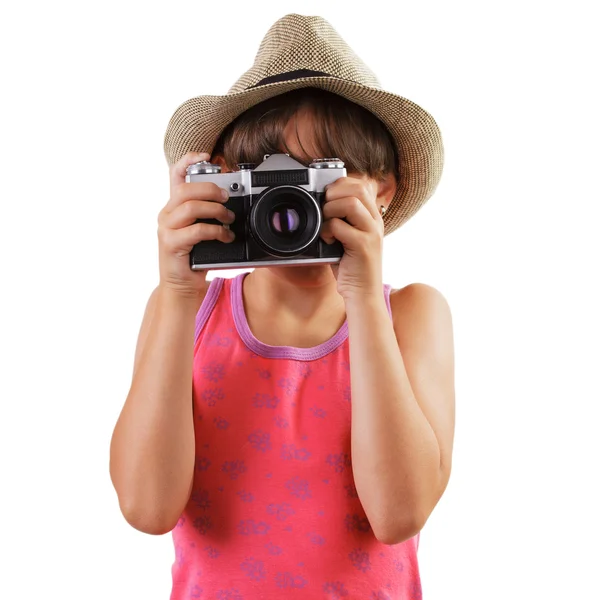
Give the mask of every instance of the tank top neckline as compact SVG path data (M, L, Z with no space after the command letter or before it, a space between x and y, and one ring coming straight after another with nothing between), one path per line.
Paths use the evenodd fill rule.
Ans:
M257 339L250 329L243 302L243 281L248 272L243 272L229 280L231 309L238 333L248 349L261 356L275 359L314 360L322 358L340 346L348 338L348 323L346 318L336 333L326 341L316 346L310 347L276 346L267 344Z
M225 295L231 311L231 316L238 334L245 345L251 352L263 357L275 359L290 359L308 361L322 358L343 344L348 339L348 325L347 318L334 336L317 346L305 348L289 346L273 346L262 342L256 338L249 327L243 303L243 280L248 273L244 272L232 278L214 277L211 281L205 298L196 316L195 335L195 343L208 320L221 294L222 290L225 286ZM384 283L384 293L388 314L392 317L390 299L391 285Z

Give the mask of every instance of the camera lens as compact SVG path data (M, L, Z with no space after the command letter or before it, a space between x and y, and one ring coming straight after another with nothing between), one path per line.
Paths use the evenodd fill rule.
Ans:
M311 194L299 187L286 185L270 188L259 197L251 210L250 221L251 230L255 237L268 253L277 256L291 256L299 254L309 246L317 237L321 226L321 213L318 203Z
M272 210L270 218L270 224L273 231L282 236L287 236L292 235L297 231L300 224L300 217L295 209L290 205L280 205Z

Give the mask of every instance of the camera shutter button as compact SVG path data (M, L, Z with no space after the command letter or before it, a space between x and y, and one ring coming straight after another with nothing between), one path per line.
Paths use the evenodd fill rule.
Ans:
M309 167L319 169L340 168L344 168L344 162L337 158L318 158L320 159L315 159L310 163Z
M212 164L207 161L201 161L191 165L187 167L187 175L206 174L219 174L221 171L221 167L216 164Z

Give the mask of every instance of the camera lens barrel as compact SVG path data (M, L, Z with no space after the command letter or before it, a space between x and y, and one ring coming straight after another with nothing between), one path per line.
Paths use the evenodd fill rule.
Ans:
M321 210L313 195L296 186L283 185L269 189L260 196L252 207L250 217L250 227L256 239L270 255L285 257L299 254L314 242L318 235L322 224Z

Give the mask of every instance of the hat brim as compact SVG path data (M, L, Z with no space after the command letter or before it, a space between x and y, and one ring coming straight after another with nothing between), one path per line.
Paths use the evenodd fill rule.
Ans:
M411 218L433 194L440 180L443 168L444 152L440 129L432 116L422 108L406 98L375 88L333 77L320 76L302 78L268 84L221 96L198 96L185 101L175 111L168 124L164 139L164 153L169 165L173 164L189 151L200 151L211 152L224 129L238 116L258 103L291 90L307 87L314 87L335 93L369 110L387 126L395 142L399 161L398 168L400 176L396 192L383 218L386 236Z

